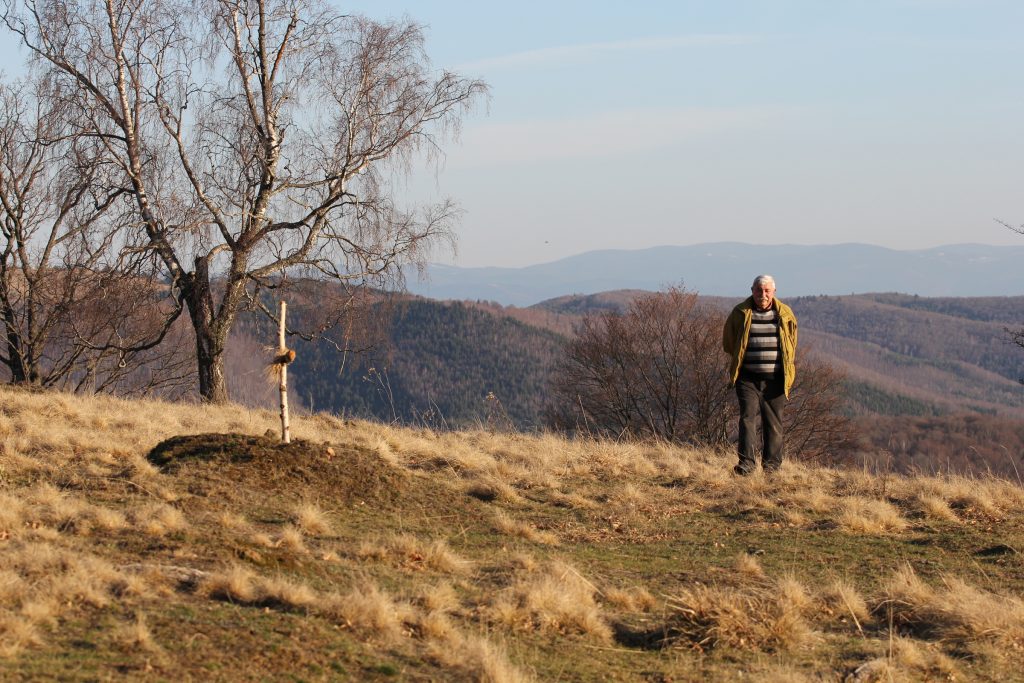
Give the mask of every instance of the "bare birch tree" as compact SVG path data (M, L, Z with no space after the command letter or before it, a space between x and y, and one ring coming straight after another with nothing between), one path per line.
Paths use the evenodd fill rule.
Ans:
M173 381L159 370L170 351L155 351L174 312L159 311L159 284L148 278L145 260L134 254L125 259L119 245L123 193L105 179L108 169L102 146L77 128L53 82L41 77L12 84L0 83L0 314L3 337L0 359L13 383L100 391L119 385L120 381L148 363L147 378L139 387L152 389L181 378L180 368L175 368Z
M222 366L226 341L238 314L246 305L261 306L260 290L299 276L330 278L358 288L400 283L403 265L422 262L429 249L451 238L456 209L450 202L416 211L400 211L389 194L387 179L419 154L434 152L485 88L483 83L429 68L421 27L407 20L383 23L341 14L323 0L209 0L193 3L170 0L28 0L18 4L8 0L4 20L31 51L39 68L48 67L53 78L62 79L78 113L120 169L120 187L132 197L138 222L125 243L155 255L194 328L200 397L221 403L229 398Z

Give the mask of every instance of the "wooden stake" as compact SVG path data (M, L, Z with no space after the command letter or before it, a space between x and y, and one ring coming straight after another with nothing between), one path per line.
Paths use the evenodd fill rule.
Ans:
M289 415L287 391L287 363L282 363L280 369L280 384L279 382L281 418L282 442L286 444L290 443L289 419ZM287 349L285 342L286 320L286 303L283 299L280 303L279 326L279 353L284 354Z

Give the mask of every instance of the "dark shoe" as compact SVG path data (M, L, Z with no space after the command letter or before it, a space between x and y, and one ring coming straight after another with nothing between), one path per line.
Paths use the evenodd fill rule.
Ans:
M734 474L741 476L747 476L751 474L751 471L744 468L737 464L733 469Z

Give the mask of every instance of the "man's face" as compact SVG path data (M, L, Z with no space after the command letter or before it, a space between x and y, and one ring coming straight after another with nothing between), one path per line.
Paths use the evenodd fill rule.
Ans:
M771 307L774 298L775 288L773 284L762 282L758 282L751 288L754 302L757 308L761 310L766 310Z

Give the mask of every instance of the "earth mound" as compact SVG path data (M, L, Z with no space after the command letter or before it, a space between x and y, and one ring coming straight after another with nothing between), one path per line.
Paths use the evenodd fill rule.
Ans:
M208 484L259 480L262 489L298 491L306 489L329 492L334 500L349 501L355 500L394 501L415 493L409 489L418 488L409 473L385 462L374 452L348 446L297 440L285 445L275 438L240 434L207 433L172 437L158 444L145 457L164 473L193 477L206 480Z

